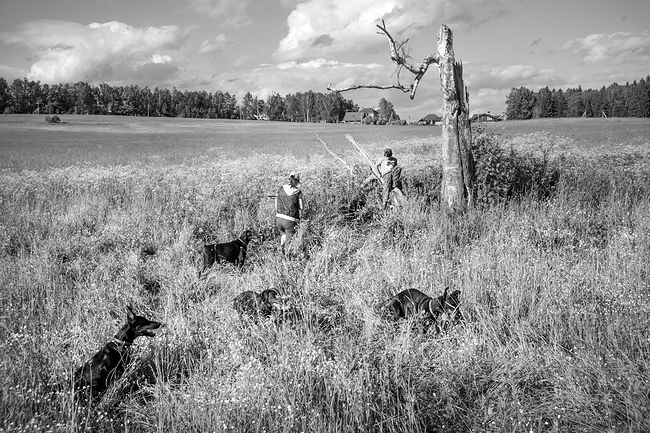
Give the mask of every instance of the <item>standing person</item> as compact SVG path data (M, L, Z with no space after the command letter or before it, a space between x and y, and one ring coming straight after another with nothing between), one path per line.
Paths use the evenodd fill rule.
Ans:
M402 189L401 168L397 166L397 159L393 156L391 148L384 149L384 157L377 160L376 167L382 179L382 203L384 208L388 206L390 198L390 192L395 188ZM363 188L377 178L371 175L362 183L361 188Z
M289 183L280 187L277 193L275 201L276 221L276 225L281 233L281 246L283 254L285 254L285 244L290 241L295 232L296 226L300 220L300 214L303 208L302 193L300 189L300 175L292 171L289 176Z

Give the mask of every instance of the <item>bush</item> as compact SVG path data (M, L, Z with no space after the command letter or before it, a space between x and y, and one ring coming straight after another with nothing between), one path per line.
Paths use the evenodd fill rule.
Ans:
M486 131L479 127L475 131L472 147L476 168L475 191L478 206L484 206L494 204L510 198L532 193L541 199L550 197L555 190L560 178L560 165L558 161L550 160L547 154L540 156L527 153L521 153L511 148L507 149L500 144L501 138L493 132Z
M50 116L45 116L45 119L46 123L60 123L61 121L61 120L57 114Z

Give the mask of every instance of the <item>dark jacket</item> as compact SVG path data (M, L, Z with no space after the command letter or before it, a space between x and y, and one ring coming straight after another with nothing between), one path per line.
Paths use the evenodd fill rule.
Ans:
M286 190L290 189L283 186L279 188L277 195L277 199L276 216L294 221L298 221L300 218L300 213L302 193L299 189L294 189L288 194Z

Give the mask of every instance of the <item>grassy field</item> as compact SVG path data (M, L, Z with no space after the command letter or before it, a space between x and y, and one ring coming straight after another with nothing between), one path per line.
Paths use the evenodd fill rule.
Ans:
M270 432L333 431L411 432L650 432L650 121L581 119L505 122L476 130L481 206L453 217L438 209L440 127L388 127L77 116L63 116L63 125L47 125L40 116L4 115L0 123L0 431ZM134 362L97 408L89 412L73 405L69 374L111 338L125 319L124 305L166 324L156 338L136 340ZM366 173L358 167L352 176L319 146L312 134L317 133L340 152L348 151L343 134L350 133L374 155L390 145L407 174L408 207L381 211L378 193L368 194L366 207L351 219L343 213ZM421 334L408 323L393 327L375 314L375 306L396 292L412 287L437 296L445 286L459 290L467 323L441 335ZM232 297L244 290L259 291L274 286L303 306L307 315L326 317L333 327L321 329L308 320L291 326L242 323L232 309ZM303 173L307 223L303 223L295 241L302 253L290 260L279 255L271 201L267 199L294 169ZM218 266L199 279L199 249L205 239L229 240L247 226L259 233L243 272ZM352 165L361 163L349 152L343 155Z

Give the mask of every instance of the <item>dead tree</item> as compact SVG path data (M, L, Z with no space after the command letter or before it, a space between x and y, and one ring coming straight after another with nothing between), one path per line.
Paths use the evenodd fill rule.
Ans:
M448 210L462 210L473 204L474 163L471 148L471 130L469 112L468 94L462 78L462 64L456 61L454 56L452 31L445 25L441 26L438 37L438 46L436 52L424 58L419 65L411 63L404 47L408 41L396 42L387 30L383 20L381 25L377 25L379 33L387 37L392 61L397 65L397 84L387 85L359 84L337 89L328 85L328 90L340 92L363 88L386 89L397 89L409 94L412 100L421 81L431 64L437 64L439 68L442 98L443 121L442 128L442 166L443 178L441 188L441 201ZM410 86L405 86L400 83L400 74L404 69L415 75Z

